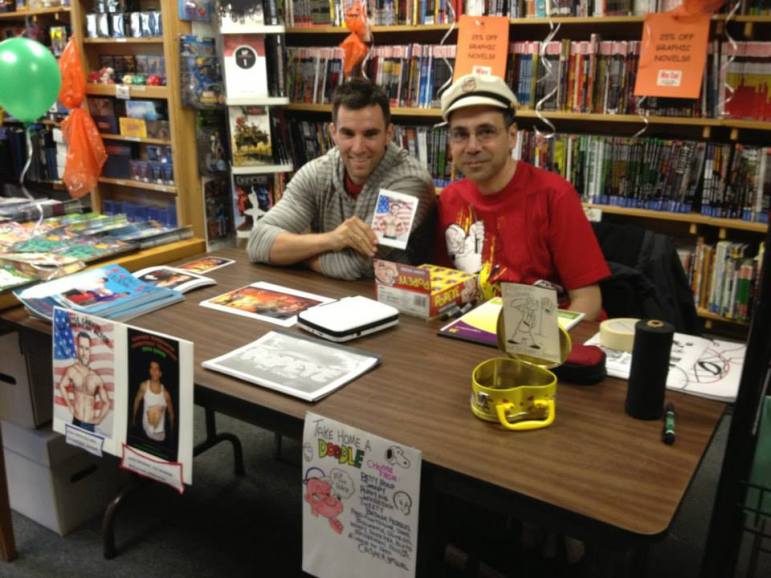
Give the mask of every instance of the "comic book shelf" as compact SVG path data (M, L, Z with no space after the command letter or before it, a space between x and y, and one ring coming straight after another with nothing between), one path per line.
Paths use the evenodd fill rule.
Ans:
M262 24L246 18L244 22L234 23L232 17L221 20L218 32L222 35L225 85L228 124L231 146L230 172L232 193L234 197L234 226L236 241L239 246L244 245L261 212L267 210L267 206L261 206L253 185L257 183L271 191L269 204L275 201L275 196L284 181L284 174L294 171L293 165L277 153L278 143L274 134L270 139L271 160L266 160L252 150L253 145L246 140L253 137L251 131L271 133L275 108L287 106L290 102L277 85L273 86L269 78L268 68L281 66L282 59L272 63L267 45L272 40L276 47L283 46L282 38L286 30L283 24ZM237 53L246 50L258 55L255 63L236 63L241 59ZM277 12L270 14L266 2L263 20L276 22L280 21ZM239 199L250 199L242 205Z
M167 81L166 86L128 86L124 88L114 84L87 84L87 97L99 97L161 100L167 103L170 128L168 138L125 136L118 133L102 135L106 142L136 143L140 157L145 154L147 144L171 146L174 169L173 184L158 184L133 180L102 177L98 189L92 194L92 204L95 210L102 210L103 200L110 199L160 205L172 206L179 225L192 225L195 236L203 235L202 203L194 155L189 154L192 149L186 151L190 143L195 143L194 113L181 107L179 86L177 36L190 30L189 24L178 21L176 3L171 0L140 0L139 8L160 10L163 21L163 35L155 37L127 38L87 38L85 32L85 15L93 10L92 0L76 0L69 6L64 6L0 13L0 21L25 23L30 22L69 24L71 34L78 42L86 72L98 70L99 54L152 54L164 57ZM60 188L60 183L52 183L52 188ZM45 124L57 124L52 121L44 121Z
M771 122L718 118L647 116L647 124L636 114L608 114L541 111L540 115L549 119L559 132L632 136L645 127L645 135L730 143L735 142L757 145L767 144L771 135ZM617 222L637 222L642 226L670 234L677 239L689 239L692 245L698 235L711 239L735 239L757 244L768 228L768 224L711 217L696 213L678 213L603 205L589 205L601 209L604 219ZM550 31L550 24L561 26L554 39L587 40L592 33L599 33L603 40L640 40L644 16L608 16L601 17L510 18L509 42L520 40L543 40ZM404 44L413 42L439 44L452 25L436 24L417 26L373 26L374 45ZM771 40L771 16L735 16L726 24L726 15L715 15L712 19L710 38L722 38L727 29L736 40ZM348 33L347 29L331 26L304 26L287 28L286 38L288 47L331 46L338 45ZM441 122L440 110L434 108L395 107L392 111L395 123L434 124ZM747 325L715 314L703 308L696 308L707 329L714 327L738 335L745 335ZM293 103L286 107L287 113L302 118L327 118L332 108L327 104ZM521 108L517 112L518 128L549 130L534 110ZM457 40L457 30L452 30L445 43L454 44Z
M71 36L76 38L87 73L96 66L99 54L109 54L115 52L136 54L149 52L166 57L167 87L138 86L129 88L129 96L165 100L168 104L170 125L169 138L145 138L124 136L118 133L101 135L105 143L116 142L137 143L141 155L146 145L164 145L172 147L174 168L174 185L165 185L122 179L100 177L100 186L92 195L92 207L98 211L106 198L172 205L179 225L192 225L194 238L173 242L120 257L115 261L132 270L168 262L205 251L203 232L202 201L193 151L195 142L193 116L189 111L183 110L180 104L176 39L189 26L177 20L177 5L171 0L155 0L154 4L141 0L139 6L145 9L154 8L162 12L164 20L164 35L152 38L84 38L85 13L92 10L92 0L75 0L71 5L0 13L0 24L7 23L20 24L39 23L45 26L68 24ZM116 93L115 85L88 84L87 95L115 97ZM15 298L10 293L0 296L0 310L17 305ZM49 182L51 189L64 190L63 182ZM57 127L59 122L46 119L39 123Z
M166 84L161 86L87 83L87 99L106 98L115 102L139 99L161 103L168 115L168 130L156 135L143 136L121 134L120 130L101 135L106 145L125 145L132 148L133 159L148 159L148 147L169 147L174 176L162 183L109 176L101 176L97 190L92 195L92 205L97 212L103 210L105 201L131 202L148 206L165 206L175 214L177 225L192 225L194 237L203 238L203 206L195 154L195 120L194 111L182 107L180 92L178 36L190 32L190 23L179 21L177 14L177 3L173 0L136 0L134 10L161 11L162 34L137 37L88 37L86 15L94 11L94 2L90 0L72 0L72 34L78 39L86 74L99 70L104 56L130 57L145 56L162 57Z

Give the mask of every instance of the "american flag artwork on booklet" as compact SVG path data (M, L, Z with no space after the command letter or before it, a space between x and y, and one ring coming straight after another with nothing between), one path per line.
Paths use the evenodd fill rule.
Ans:
M377 236L379 244L402 249L406 249L419 200L413 196L385 189L380 189L372 222L372 228Z
M116 372L115 323L110 321L57 307L54 311L53 330L53 380L54 430L67 435L67 428L76 428L103 438L104 450L110 452L113 444L115 380Z

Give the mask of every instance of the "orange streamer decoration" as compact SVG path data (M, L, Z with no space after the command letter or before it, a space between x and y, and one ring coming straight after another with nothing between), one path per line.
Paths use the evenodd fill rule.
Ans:
M344 52L344 73L345 77L350 77L355 69L362 63L369 49L368 44L370 34L366 15L359 1L353 3L346 11L345 18L346 25L351 32L340 45Z
M683 16L692 16L698 14L711 14L717 11L721 7L725 0L684 0L682 4L674 11Z
M99 176L107 156L102 139L88 111L81 107L85 93L85 77L76 44L71 37L58 63L63 77L58 99L71 111L61 125L68 148L63 180L71 197L78 198L84 196L96 188Z

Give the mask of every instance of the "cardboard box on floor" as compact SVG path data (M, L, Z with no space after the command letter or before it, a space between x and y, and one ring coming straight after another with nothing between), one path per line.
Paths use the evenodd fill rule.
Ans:
M38 430L21 427L13 423L2 421L2 434L10 503L13 510L64 536L94 517L102 514L107 504L128 481L128 474L118 468L118 459L111 456L99 458L65 443L64 437L48 429Z
M0 419L12 422L22 426L32 428L39 427L52 421L53 395L53 384L51 364L52 354L50 337L30 333L23 336L16 332L0 335L0 405Z
M378 301L388 304L405 313L427 319L436 317L454 308L475 300L477 296L477 275L469 274L459 270L426 264L417 267L399 263L376 259L374 265Z

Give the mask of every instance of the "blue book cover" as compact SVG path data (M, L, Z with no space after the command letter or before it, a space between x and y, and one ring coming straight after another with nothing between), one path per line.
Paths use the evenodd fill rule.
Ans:
M54 280L34 286L17 294L20 300L37 314L50 319L49 310L53 302L63 307L85 313L109 317L128 312L149 303L166 299L177 300L182 296L179 292L140 281L119 265L108 265Z

